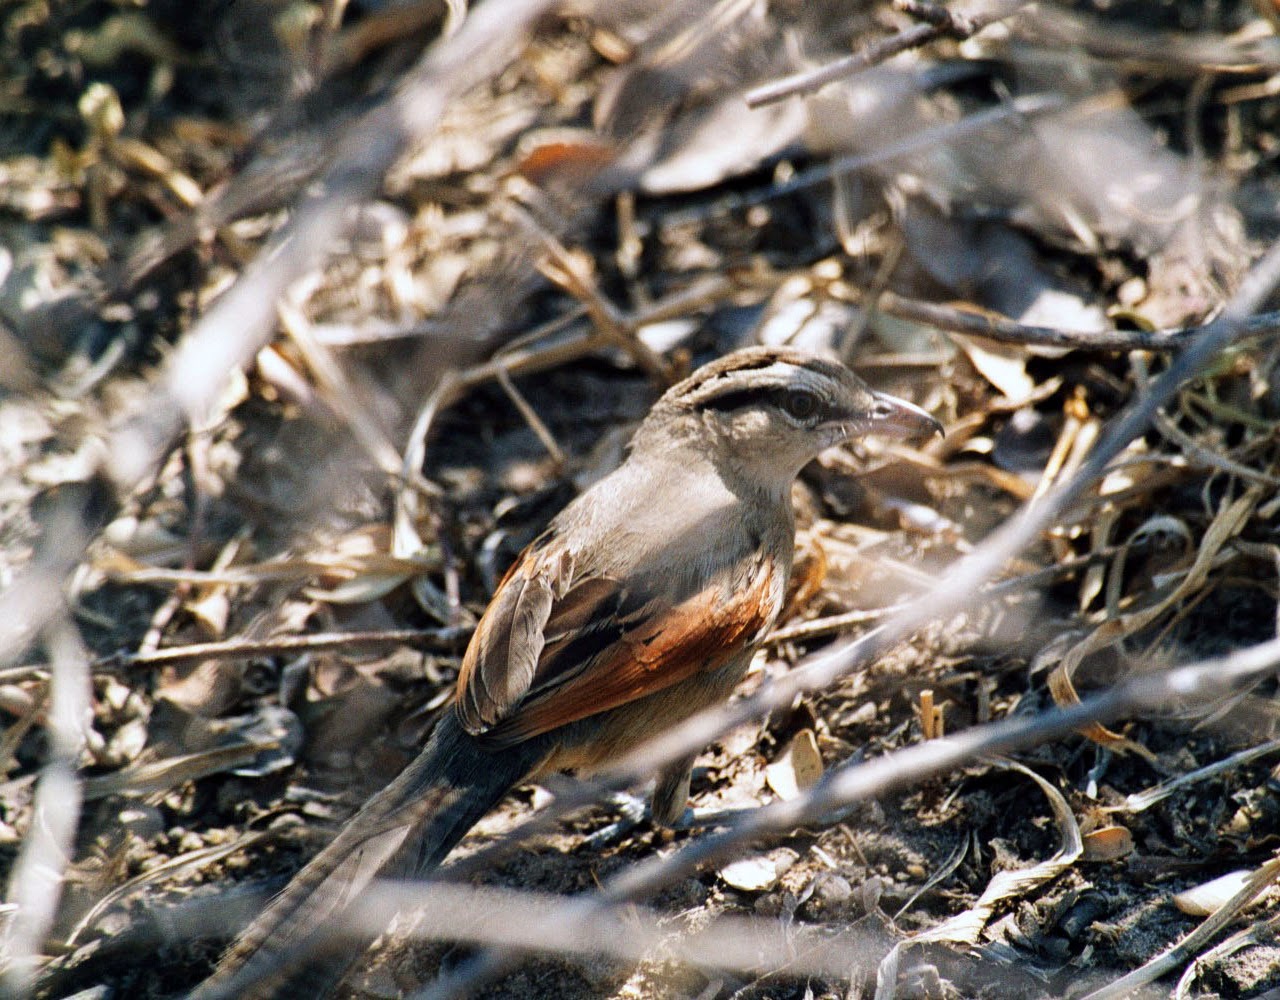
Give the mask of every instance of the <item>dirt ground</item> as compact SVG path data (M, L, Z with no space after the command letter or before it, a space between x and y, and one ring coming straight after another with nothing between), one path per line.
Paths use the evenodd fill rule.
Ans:
M749 697L923 593L1020 510L1071 479L1182 346L1239 295L1279 229L1277 20L1271 4L1007 4L985 31L961 24L816 91L748 109L751 89L916 30L938 11L875 3L710 2L559 8L472 60L469 86L431 77L446 110L340 211L335 240L271 242L361 174L368 118L412 84L423 53L466 37L434 2L240 0L206 3L9 0L0 6L0 751L1 992L42 997L171 997L195 987L240 925L413 756L448 701L467 639L504 569L574 495L620 462L627 436L670 380L744 343L796 343L839 356L876 387L910 398L944 422L946 438L917 446L863 442L822 455L796 483L798 593L741 687ZM708 998L1280 996L1275 859L1280 840L1280 721L1272 677L1208 700L1171 701L1092 730L895 787L696 869L610 917L652 936L642 954L521 952L476 994L512 998ZM576 897L709 835L701 816L801 797L816 774L1057 705L1128 679L1239 650L1277 636L1278 321L1232 341L989 587L872 663L714 741L697 760L691 827L662 831L617 800L582 810L462 878L466 884ZM358 963L341 996L405 997L476 960L475 943L430 940L409 908ZM251 320L210 328L228 353L181 368L194 333L241 287L307 253L259 337ZM785 948L786 960L690 959L681 943L730 920ZM489 848L553 800L545 787L517 789L469 835L446 870ZM39 797L60 765L81 777L82 805ZM46 839L62 886L32 890L28 870ZM81 678L87 713L68 724L59 676ZM1238 880L1198 911L1181 894L1234 872ZM1175 947L1168 964L1109 993L1110 986ZM176 419L198 396L201 419Z

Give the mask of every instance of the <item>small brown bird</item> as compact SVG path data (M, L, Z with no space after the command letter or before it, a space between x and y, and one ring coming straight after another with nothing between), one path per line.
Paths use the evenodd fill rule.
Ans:
M662 395L635 433L625 462L568 505L507 571L478 626L462 661L453 708L444 714L418 758L352 818L332 843L304 868L230 948L215 972L193 995L201 999L300 995L299 968L308 994L322 995L355 956L350 949L337 958L325 944L328 928L349 900L374 877L420 877L438 865L463 835L513 787L539 772L599 767L696 712L729 696L781 610L795 546L790 487L803 465L834 444L870 433L898 437L942 431L934 417L909 403L875 392L843 366L792 348L741 349L703 367ZM652 809L655 820L669 825L686 809L691 759L659 774Z

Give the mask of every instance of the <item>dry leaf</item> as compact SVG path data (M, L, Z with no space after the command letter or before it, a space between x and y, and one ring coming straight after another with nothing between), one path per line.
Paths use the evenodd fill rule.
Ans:
M823 765L814 734L811 730L805 729L797 733L778 760L764 769L767 785L783 800L790 800L799 796L801 792L815 784L823 775Z
M162 527L155 519L140 519L134 516L122 516L107 524L102 531L102 538L121 554L139 560L168 558L177 553L185 553L188 544L184 539Z
M1075 670L1089 655L1115 644L1149 626L1181 601L1197 593L1206 583L1212 565L1226 544L1237 536L1260 501L1263 491L1261 485L1252 485L1237 499L1221 505L1207 531L1202 534L1193 563L1177 585L1171 588L1153 604L1106 621L1067 652L1049 675L1048 685L1057 706L1077 704L1079 699L1071 678ZM1086 737L1117 752L1132 752L1151 762L1155 756L1144 747L1115 733L1098 723L1091 723L1078 730Z
M1083 836L1084 860L1098 862L1115 860L1132 852L1134 844L1131 832L1123 826L1106 826L1093 831Z
M316 563L328 567L317 584L304 590L304 594L312 599L339 604L356 604L376 601L425 571L426 562L411 558L401 558L389 552L392 542L390 531L384 525L371 525L351 531L323 551L309 556Z
M734 862L724 867L719 874L725 883L734 888L744 891L760 891L768 888L776 882L778 877L775 865L768 858L749 858Z
M1215 912L1245 887L1253 873L1247 870L1236 870L1173 896L1173 903L1181 912L1193 916L1207 916Z
M1019 403L1028 399L1034 392L1036 382L1027 374L1026 365L1029 356L1026 350L1020 347L1012 347L952 333L953 338L963 350L979 373L991 383L1011 403Z
M795 852L785 848L781 848L765 855L741 859L727 865L720 870L720 876L725 883L733 888L750 892L761 891L772 887L784 873L789 870L799 857Z
M226 588L221 586L204 588L207 592L198 599L187 602L186 609L197 622L207 637L216 639L224 636L230 613L230 598Z

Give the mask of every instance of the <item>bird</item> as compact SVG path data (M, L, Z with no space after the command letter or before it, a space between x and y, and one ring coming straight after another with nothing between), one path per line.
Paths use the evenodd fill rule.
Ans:
M662 394L633 434L624 462L569 503L509 567L480 619L461 661L453 699L420 752L397 778L367 802L229 947L213 973L189 995L194 1000L323 994L340 980L360 950L325 944L345 905L375 877L420 878L429 874L473 826L513 788L534 776L566 770L588 773L627 753L676 723L730 696L783 607L796 541L790 488L804 466L829 447L868 435L902 438L943 431L940 422L915 404L875 391L838 361L794 348L757 346L738 349L704 365ZM657 775L650 812L656 824L671 826L686 811L692 757L668 766Z

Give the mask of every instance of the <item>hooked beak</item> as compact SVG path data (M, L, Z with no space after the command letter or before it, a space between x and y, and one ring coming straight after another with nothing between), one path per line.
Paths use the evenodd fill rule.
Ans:
M936 434L943 437L945 432L942 424L924 409L897 397L877 392L867 418L866 433L895 438L908 438Z

